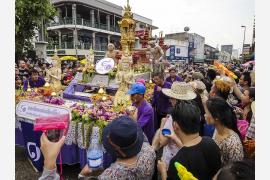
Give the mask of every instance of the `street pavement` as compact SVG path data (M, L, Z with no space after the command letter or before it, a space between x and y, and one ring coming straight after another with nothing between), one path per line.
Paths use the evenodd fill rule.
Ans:
M18 180L36 180L40 177L42 173L36 172L35 171L29 161L28 161L26 152L25 148L19 147L20 146L15 146L15 179ZM78 164L74 165L70 165L72 166L67 165L63 165L63 171L64 179L67 180L76 180L78 179L78 175L80 172L80 165Z

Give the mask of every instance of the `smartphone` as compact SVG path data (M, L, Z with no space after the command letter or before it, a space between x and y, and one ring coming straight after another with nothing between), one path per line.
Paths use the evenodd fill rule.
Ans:
M52 130L48 130L46 131L46 135L49 141L54 142L58 142L61 138L63 135L63 130L59 129L54 129Z
M171 135L171 133L170 129L162 129L162 135L165 135L163 136L167 135Z

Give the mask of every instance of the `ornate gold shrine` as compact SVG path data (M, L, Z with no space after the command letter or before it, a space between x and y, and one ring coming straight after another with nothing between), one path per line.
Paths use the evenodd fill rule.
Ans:
M122 20L118 22L120 29L121 34L121 38L120 42L122 47L122 51L127 45L129 51L129 55L127 56L131 56L133 52L133 50L135 46L135 29L136 23L133 18L133 13L131 12L131 8L129 4L129 0L127 0L127 6L124 7L124 14Z

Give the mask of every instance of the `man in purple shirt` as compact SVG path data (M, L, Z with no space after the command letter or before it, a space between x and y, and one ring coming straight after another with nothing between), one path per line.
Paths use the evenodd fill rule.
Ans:
M164 77L163 73L155 73L153 77L155 83L153 99L152 105L153 105L155 112L155 130L156 130L160 127L161 121L162 118L166 117L167 113L168 115L168 110L171 106L170 102L169 101L169 97L162 93L162 88L171 88L171 83L164 81Z
M139 83L136 83L132 85L130 90L127 93L131 95L131 99L134 107L135 106L137 109L137 121L138 123L141 127L144 133L147 137L150 144L152 143L152 140L155 132L154 129L154 114L153 109L149 103L144 99L144 95L146 91L146 87L143 85Z
M28 83L29 81L30 88L36 88L44 86L45 82L44 78L40 77L38 71L34 69L33 69L31 73L31 77L27 80L24 81L24 90L26 91L28 88Z
M171 83L171 84L176 81L182 82L184 80L182 78L176 75L177 72L175 68L171 68L169 71L170 75L171 76L167 77L165 81Z

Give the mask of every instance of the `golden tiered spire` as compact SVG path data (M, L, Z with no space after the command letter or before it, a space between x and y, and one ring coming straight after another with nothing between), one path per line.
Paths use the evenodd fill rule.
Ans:
M122 20L118 22L120 28L121 36L121 41L120 41L122 48L123 51L127 45L128 46L129 54L129 56L131 56L134 48L135 46L135 28L136 24L133 18L133 13L131 12L131 8L129 4L129 0L127 0L127 6L124 7L124 14Z

